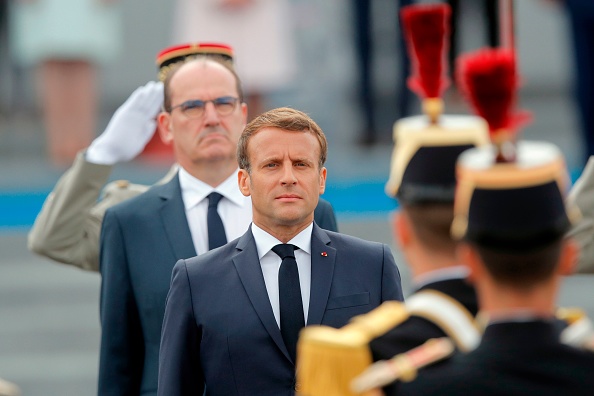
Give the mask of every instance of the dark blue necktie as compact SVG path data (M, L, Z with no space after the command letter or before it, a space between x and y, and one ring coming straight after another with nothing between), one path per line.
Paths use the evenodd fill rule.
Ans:
M280 328L282 336L290 356L295 363L296 353L296 346L300 330L305 326L304 315L297 263L295 259L294 250L299 248L290 244L280 244L273 247L272 250L281 257L282 261L278 275L279 285L280 319Z
M218 213L217 208L219 202L223 196L215 191L208 195L209 202L207 216L208 239L209 249L210 250L226 244L227 242L223 223Z

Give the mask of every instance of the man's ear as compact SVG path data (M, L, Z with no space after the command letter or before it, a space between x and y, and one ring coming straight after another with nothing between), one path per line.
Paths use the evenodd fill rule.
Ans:
M250 186L250 177L248 172L244 169L240 169L238 173L238 185L241 192L246 197L251 195Z
M157 121L158 131L160 137L162 141L165 145L171 145L173 141L173 135L171 129L171 118L169 113L165 112L161 112L157 117Z
M579 257L580 249L577 243L571 238L567 238L567 239L563 241L563 244L561 248L560 263L558 267L558 271L559 275L566 276L572 275L575 271L577 265L577 261Z
M321 167L323 168L320 171L320 182L319 195L321 195L324 193L325 189L326 180L327 174L327 170L325 167Z
M469 244L463 242L459 242L456 247L456 256L458 261L468 268L469 272L467 278L472 284L476 283L476 280L480 278L483 270L483 265L481 260L476 250L472 248Z
M398 244L403 248L407 247L410 244L412 236L411 233L411 226L409 221L404 213L400 210L393 214L392 221L392 226L394 237Z
M247 124L248 120L248 107L246 103L241 103L240 106L241 106L241 110L243 121L242 120L243 125L242 129L244 129Z

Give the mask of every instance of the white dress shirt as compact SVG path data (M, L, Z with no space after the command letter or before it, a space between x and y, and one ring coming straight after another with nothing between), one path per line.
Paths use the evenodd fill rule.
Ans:
M218 205L217 210L222 220L225 230L226 237L228 242L238 238L246 232L252 219L252 212L251 197L246 197L239 191L237 171L215 188L190 175L187 171L180 167L179 172L179 180L186 214L194 246L198 255L208 251L208 230L207 225L208 195L215 191L223 196Z
M275 253L271 249L282 242L277 239L254 224L252 224L252 232L254 237L268 295L277 324L280 329L280 314L279 291L278 275L282 259ZM299 247L299 250L295 250L295 258L298 266L300 286L303 306L305 323L307 323L311 283L311 240L313 228L313 223L286 243Z

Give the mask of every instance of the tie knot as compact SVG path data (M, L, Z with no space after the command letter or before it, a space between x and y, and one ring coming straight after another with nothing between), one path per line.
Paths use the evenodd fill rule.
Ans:
M297 246L290 244L279 244L275 246L271 249L271 250L279 256L280 256L283 261L286 257L290 257L295 258L294 251L294 250L299 249Z
M223 197L221 194L214 192L213 192L208 195L209 203L209 207L217 207L217 206L219 202Z

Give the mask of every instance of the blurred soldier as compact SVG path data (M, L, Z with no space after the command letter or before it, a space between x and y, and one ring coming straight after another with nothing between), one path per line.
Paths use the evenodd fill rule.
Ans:
M551 395L591 395L594 379L590 374L594 367L594 344L592 324L580 311L556 311L555 302L562 275L571 274L577 251L576 244L563 238L576 212L565 208L564 198L569 179L563 157L556 146L542 142L527 142L513 143L513 131L518 126L519 115L511 111L515 99L514 88L517 84L514 54L505 50L483 50L463 57L459 62L460 79L467 94L479 113L485 115L489 123L493 144L489 147L468 150L459 157L457 168L457 185L452 233L458 239L464 239L458 248L460 257L469 270L469 278L476 287L480 307L479 320L485 329L480 344L467 354L459 354L442 365L433 365L422 371L412 383L417 369L407 358L417 360L412 351L390 360L400 362L401 381L388 394L409 395L523 395L528 394ZM567 320L562 324L557 317Z
M453 232L465 240L460 249L461 256L470 270L470 277L477 290L482 322L486 327L480 344L473 352L456 356L445 365L426 369L412 382L398 384L397 395L465 395L469 394L492 395L591 395L594 388L594 352L585 350L594 347L591 332L583 340L574 333L588 323L586 318L577 316L570 319L574 322L561 333L555 317L555 302L562 275L571 273L577 251L576 244L563 238L571 223L564 205L564 191L567 186L567 176L563 158L556 146L540 142L520 142L514 158L497 162L497 151L491 148L471 150L461 155L459 162L458 181Z
M72 265L86 270L99 271L99 235L105 210L116 204L145 192L150 186L134 184L124 180L115 181L106 186L100 199L101 190L107 181L114 165L131 160L140 154L155 135L156 118L163 104L163 83L151 81L136 90L116 112L103 133L95 139L88 149L79 153L72 167L62 176L45 202L28 236L28 248L38 254L59 262ZM208 56L231 65L233 61L232 49L228 45L209 43L199 43L168 47L157 55L158 75L160 81L164 81L171 68L189 56ZM336 231L336 221L331 206L322 199L321 204L316 210L316 220L321 227ZM171 179L178 169L175 164L170 172L156 184L161 184Z

